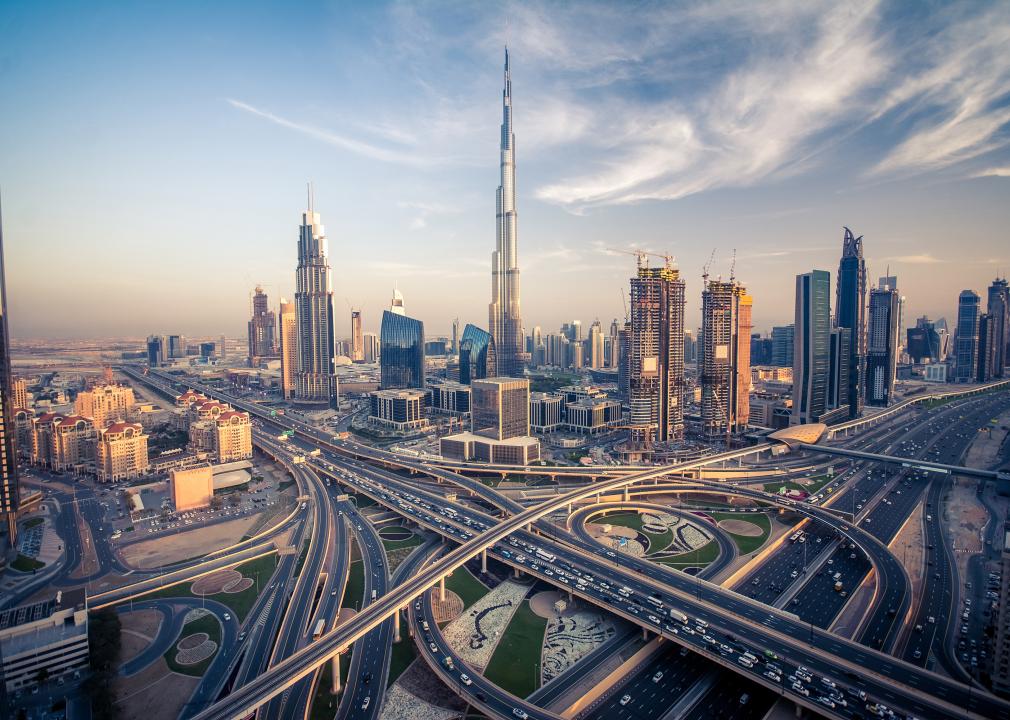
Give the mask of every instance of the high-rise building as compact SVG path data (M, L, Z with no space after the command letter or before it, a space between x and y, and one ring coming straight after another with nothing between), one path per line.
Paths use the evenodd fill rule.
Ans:
M978 351L978 357L976 375L977 382L982 383L990 382L995 377L995 367L998 355L998 349L995 341L996 329L995 318L991 315L986 313L979 316Z
M228 356L227 351L226 339L224 335L221 335L219 341L219 356L221 360L226 360Z
M598 319L591 324L588 338L589 354L589 367L593 369L601 369L604 365L604 347L602 327Z
M710 280L706 280L702 296L703 345L701 349L702 357L700 364L702 434L711 440L746 427L749 418L750 342L752 300L743 286L734 281Z
M384 311L380 331L380 357L381 389L396 389L423 388L425 384L425 346L423 322L392 311Z
M615 317L610 326L608 348L606 355L606 364L608 368L615 369L619 369L620 359L620 325Z
M793 403L791 425L819 422L828 409L828 392L830 369L830 274L826 271L814 270L796 277L796 287L794 332Z
M469 384L474 380L497 376L497 365L496 350L492 336L487 332L471 324L466 324L459 346L459 382L463 384Z
M261 358L276 357L276 318L274 312L269 309L268 297L260 286L256 286L252 300L252 314L248 326L248 354L250 366L257 366Z
M772 340L768 337L764 337L759 333L752 333L750 343L751 361L754 366L765 366L771 364L772 356Z
M169 335L167 338L167 357L171 359L178 359L185 358L187 353L187 346L186 337L182 335Z
M28 409L29 405L27 387L27 379L15 376L12 380L12 387L11 396L13 409Z
M352 362L359 363L364 362L364 349L361 311L352 309L351 314L351 358Z
M306 404L330 406L336 402L339 387L334 372L334 336L333 293L326 234L318 213L314 212L312 193L310 188L308 210L303 214L299 233L295 299L298 343L295 400Z
M12 547L17 539L17 517L20 501L19 485L14 440L15 435L13 421L12 379L10 360L10 341L7 315L2 218L0 214L0 516L6 529L7 540Z
M104 385L80 392L75 400L75 412L79 415L90 418L94 421L95 427L103 428L114 421L125 421L135 402L134 392L131 387L119 385Z
M630 378L630 356L631 324L628 320L618 331L618 388L620 395L624 398L629 398Z
M102 482L114 482L138 477L147 472L149 467L148 448L148 437L139 423L114 423L108 427L99 431L96 458L97 479Z
M865 370L866 344L866 324L867 278L865 262L863 255L863 236L855 237L848 227L844 228L843 251L838 270L835 327L851 329L851 340L849 370L849 389L847 401L851 418L861 414L863 402L862 389Z
M395 285L390 305L390 312L397 315L405 316L405 311L404 298L401 292Z
M281 385L284 399L290 399L294 397L297 385L296 376L298 365L298 327L296 305L281 297L280 304L279 329L279 340L281 363Z
M992 613L995 626L995 634L993 650L993 661L992 684L994 690L1004 695L1010 694L1010 543L1003 542L1000 556L998 577L997 606ZM1010 537L1010 518L1003 518L1003 538ZM994 517L991 521L998 521Z
M494 339L498 358L498 369L503 376L522 376L524 364L530 359L525 352L520 307L520 274L518 262L514 143L515 139L512 126L511 84L508 52L506 48L505 55L501 134L500 143L500 184L497 190L496 233L496 248L492 255L492 297L489 306L489 331Z
M941 338L935 323L931 322L928 317L924 316L918 319L915 327L907 329L907 351L914 364L921 364L925 362L937 363L942 361L941 348Z
M215 422L215 439L214 444L217 462L223 463L252 458L252 427L248 413L232 410L228 410L218 415Z
M631 329L629 345L629 395L632 425L653 429L655 439L665 441L682 439L684 427L683 411L684 397L684 325L685 285L677 270L668 263L662 268L649 268L640 257L636 278L631 278Z
M451 351L454 356L459 353L459 331L460 321L458 317L453 319L452 324L452 344Z
M363 334L363 344L364 362L369 363L379 362L380 352L379 336L375 333L367 332Z
M995 353L993 364L994 378L1003 378L1006 373L1006 368L1010 361L1010 287L1006 278L996 278L988 288L987 313L993 317L993 346Z
M848 381L851 335L850 328L832 328L830 332L829 375L827 390L827 407L829 411L843 409L847 416L848 410Z
M158 367L164 363L167 359L166 350L166 342L164 336L151 335L147 339L146 345L147 353L147 362L149 367L153 368Z
M793 324L785 326L776 326L772 328L772 350L771 365L779 367L793 367L793 355L795 339L795 332Z
M528 436L530 432L529 380L503 377L474 380L471 385L471 412L472 432L476 435L499 440Z
M896 287L885 285L882 288L871 290L869 300L869 315L864 397L868 405L885 407L891 403L896 374L898 353L900 298Z
M200 353L200 357L206 360L213 358L215 356L216 346L215 342L201 342L199 346Z
M980 296L971 290L963 290L959 296L955 346L954 381L958 383L969 383L974 382L977 376L978 364L978 350L980 307Z

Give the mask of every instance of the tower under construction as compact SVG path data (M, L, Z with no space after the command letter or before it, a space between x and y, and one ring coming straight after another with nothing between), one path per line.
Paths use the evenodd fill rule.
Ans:
M711 441L723 435L727 437L745 427L749 419L750 353L750 340L752 325L752 297L746 294L746 289L732 278L727 283L720 279L710 280L706 277L702 297L702 344L700 366L702 434Z

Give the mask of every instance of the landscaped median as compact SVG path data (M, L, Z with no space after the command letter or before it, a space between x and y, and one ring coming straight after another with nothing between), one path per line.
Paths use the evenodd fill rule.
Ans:
M720 528L730 535L736 544L741 555L746 555L759 549L767 540L771 531L771 522L766 513L730 513L715 512L711 513Z
M164 658L172 671L201 678L208 668L221 645L223 631L220 620L213 612L195 608L189 612L177 642L166 652Z
M547 620L533 612L527 600L523 600L514 614L484 672L486 678L500 687L521 698L525 698L540 686L540 676L541 660Z

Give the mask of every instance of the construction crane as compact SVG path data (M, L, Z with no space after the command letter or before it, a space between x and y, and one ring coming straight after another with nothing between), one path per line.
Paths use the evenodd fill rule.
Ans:
M624 310L625 323L630 322L630 318L625 294L623 286L620 290L621 297Z
M707 262L704 264L702 278L706 286L708 280L710 268L714 260L714 257L716 250L714 247Z
M674 260L674 256L668 254L656 253L639 249L627 250L612 248L607 248L608 251L635 256L637 259L639 268L646 267L648 262L647 258L652 257L663 258L665 267L670 268Z
M735 275L736 253L735 247L733 250L731 266L730 275L730 281L732 284L735 280Z

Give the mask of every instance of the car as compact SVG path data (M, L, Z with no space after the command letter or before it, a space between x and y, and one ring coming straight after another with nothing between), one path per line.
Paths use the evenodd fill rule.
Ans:
M664 675L662 671L658 671L653 675L652 680L653 683L658 683L662 679Z
M430 642L429 645L429 649L434 653L438 652L438 647L434 642Z
M229 613L225 612L223 615L223 619L226 621L230 621L231 620L231 616Z
M364 710L368 708L370 704L370 696L366 696L363 700L361 705L361 709Z
M827 707L833 710L836 706L836 703L830 698L826 696L819 696L816 701Z
M362 674L362 684L367 685L372 681L372 672L367 672Z
M247 634L245 631L244 631L239 634L238 639L240 642L244 640Z
M464 673L460 675L460 680L463 684L468 686L472 684L472 680L471 679L467 674Z
M625 694L620 700L620 705L625 706L632 700L631 696L627 694Z
M521 720L527 720L529 716L525 711L519 708L513 708L513 715Z

